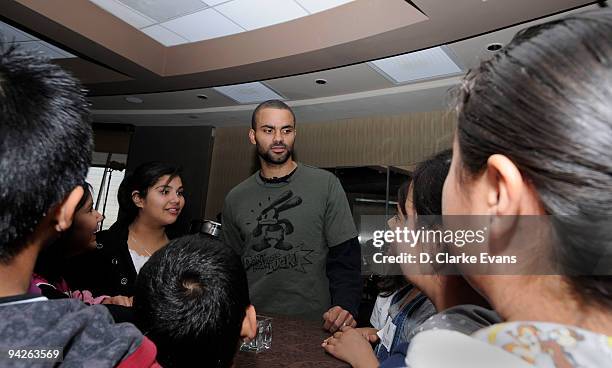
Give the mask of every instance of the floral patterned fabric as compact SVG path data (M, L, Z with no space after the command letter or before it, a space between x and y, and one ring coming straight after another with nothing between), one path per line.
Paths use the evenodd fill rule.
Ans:
M498 324L478 331L471 336L501 348L521 358L528 363L540 368L579 368L612 367L612 337L596 333L573 326L541 322L509 322Z

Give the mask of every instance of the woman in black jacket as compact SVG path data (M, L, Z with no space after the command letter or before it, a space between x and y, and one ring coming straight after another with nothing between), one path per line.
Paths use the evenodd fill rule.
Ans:
M136 277L141 267L153 253L168 243L167 226L175 223L185 204L182 182L178 168L161 162L148 162L137 167L133 172L126 175L119 188L118 194L119 208L119 219L109 229L98 233L96 250L74 259L74 263L67 272L67 279L71 285L89 290L96 295L119 295L132 296Z

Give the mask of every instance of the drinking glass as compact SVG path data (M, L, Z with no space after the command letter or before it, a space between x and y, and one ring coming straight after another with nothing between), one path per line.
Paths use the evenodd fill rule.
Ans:
M272 318L267 316L257 315L257 328L256 335L251 341L243 343L240 348L241 351L252 352L258 353L267 350L271 348L272 336Z

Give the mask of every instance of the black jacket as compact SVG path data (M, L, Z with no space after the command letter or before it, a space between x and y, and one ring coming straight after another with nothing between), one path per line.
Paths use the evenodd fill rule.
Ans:
M123 295L128 297L134 295L134 288L137 274L128 249L128 226L120 223L115 223L107 230L97 233L97 246L95 250L73 258L64 273L66 280L71 287L80 290L90 290L94 296L106 295L111 296Z

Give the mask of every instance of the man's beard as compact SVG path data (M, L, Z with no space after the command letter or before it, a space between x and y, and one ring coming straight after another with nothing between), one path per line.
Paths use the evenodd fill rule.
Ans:
M266 162L270 164L277 165L281 165L287 162L292 156L292 147L286 146L288 145L282 144L286 151L280 156L274 157L272 151L271 153L272 146L270 146L270 149L266 151L258 144L256 144L258 156ZM281 145L276 145L276 147L281 146Z

